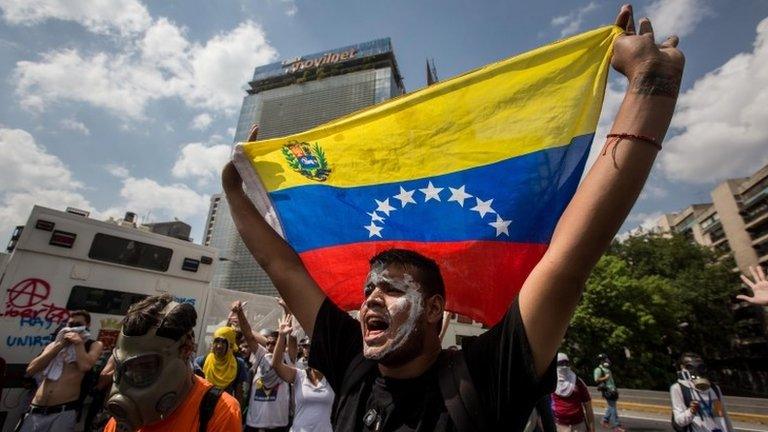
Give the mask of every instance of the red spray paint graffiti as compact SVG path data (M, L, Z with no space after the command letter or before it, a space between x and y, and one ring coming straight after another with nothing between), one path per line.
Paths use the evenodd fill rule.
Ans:
M65 321L69 318L69 313L67 309L56 305L52 303L44 303L48 298L51 292L50 284L44 280L36 278L29 278L17 283L8 290L8 296L2 316L10 317L33 318L41 318L57 324Z

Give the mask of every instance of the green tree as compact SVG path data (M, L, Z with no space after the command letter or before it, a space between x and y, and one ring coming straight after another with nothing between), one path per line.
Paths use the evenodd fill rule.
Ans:
M653 234L645 234L614 243L592 272L582 299L569 328L563 348L572 358L577 370L591 378L597 354L604 352L612 358L616 369L617 385L625 387L665 389L674 378L674 361L682 351L695 351L700 353L707 359L718 359L727 355L734 329L730 307L731 297L737 288L736 275L731 272L732 263L720 261L710 250L691 243L681 236L665 237Z

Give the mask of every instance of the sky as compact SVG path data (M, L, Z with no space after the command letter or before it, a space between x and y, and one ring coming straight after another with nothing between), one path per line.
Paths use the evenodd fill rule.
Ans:
M425 86L424 59L433 57L441 80L579 32L612 23L621 3L609 1L429 1L285 0L219 1L177 0L146 2L133 0L0 0L0 242L5 245L14 226L24 224L34 203L60 209L71 206L89 210L94 218L121 217L126 210L136 212L144 223L179 219L191 224L193 239L200 241L211 194L221 191L217 176L229 156L244 87L255 67L278 60L389 36L408 92ZM675 32L687 60L677 111L651 177L622 230L648 223L663 213L679 210L694 202L708 202L710 190L722 179L747 176L768 162L768 0L655 0L634 3L636 17L650 16L658 41ZM624 93L624 78L614 72L610 78L593 154L600 148Z

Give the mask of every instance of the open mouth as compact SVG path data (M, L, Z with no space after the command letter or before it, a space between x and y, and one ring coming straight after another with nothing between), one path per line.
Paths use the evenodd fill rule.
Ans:
M382 339L389 327L389 322L380 316L370 315L365 320L365 333L364 338L366 343L374 343Z

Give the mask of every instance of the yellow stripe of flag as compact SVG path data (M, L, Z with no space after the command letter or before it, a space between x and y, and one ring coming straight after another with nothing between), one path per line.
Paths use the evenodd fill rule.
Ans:
M617 26L607 26L571 37L478 69L460 76L358 112L298 134L238 145L238 152L249 159L268 192L320 182L291 168L283 148L288 142L298 141L320 146L331 171L323 184L341 187L351 187L415 179L449 173L496 162L543 149L565 145L574 137L594 132L601 109L613 41L622 32Z

